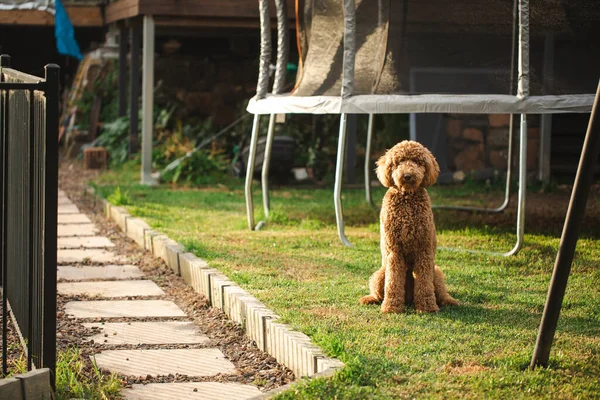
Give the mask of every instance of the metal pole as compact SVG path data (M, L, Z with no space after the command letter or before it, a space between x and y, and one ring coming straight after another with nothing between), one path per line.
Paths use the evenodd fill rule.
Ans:
M347 98L352 95L354 83L355 59L355 52L356 48L355 35L356 22L355 15L355 4L354 0L344 0L344 31L343 46L344 50L343 55L343 74L341 94L341 98ZM345 246L352 246L346 237L344 231L344 226L343 211L341 199L342 182L344 165L346 138L347 118L347 114L343 113L340 116L340 125L337 157L335 177L334 198L334 203L338 235L340 239Z
M344 0L344 26L343 49L343 74L341 94L342 98L348 98L353 94L355 65L356 49L355 30L356 32L355 4L355 0Z
M345 167L346 182L350 184L356 183L356 175L355 171L356 157L356 153L357 119L357 114L348 114L347 119L347 126L346 130L347 134L345 156L346 154Z
M261 99L267 96L269 81L269 73L271 57L271 37L270 8L268 0L259 0L260 30L261 41L260 48L259 77L258 77L256 98ZM255 113L251 135L251 139L248 156L248 161L246 167L246 174L245 191L247 215L248 225L251 230L260 229L265 222L262 221L255 227L252 193L252 184L257 143L260 124L260 115ZM264 194L264 185L263 187L263 196ZM263 173L265 169L263 165Z
M365 178L365 187L366 201L374 208L376 208L372 198L371 187L371 169L372 167L370 158L371 154L371 150L372 138L374 122L374 114L369 114L368 126L367 133L367 138L365 152L364 174Z
M286 0L276 0L275 2L277 15L277 28L278 34L277 39L277 56L275 74L273 86L273 94L281 94L284 90L286 79L285 75L286 75L287 66L289 55L289 30L288 25Z
M28 298L28 317L27 344L27 370L32 371L33 349L33 306L34 270L35 266L34 253L34 217L35 209L34 205L35 197L34 183L35 177L35 121L34 116L35 112L34 105L34 90L29 90L29 144L28 153L29 183L29 206L28 227L29 231L28 240Z
M127 70L127 31L125 26L121 25L119 29L119 77L119 116L122 117L126 115L127 111L127 95L126 88L127 80L126 76Z
M9 92L7 89L4 93L1 113L3 113L2 125L0 128L2 132L3 157L2 178L2 243L0 243L2 247L2 307L3 311L2 326L2 371L3 375L8 375L7 350L8 311L7 288L6 283L8 279L7 272L7 223L8 185L7 181L8 175L8 158L9 138L8 134L9 110ZM1 69L10 67L10 57L7 55L0 55L0 78L2 77L1 73Z
M4 118L4 99L3 94L0 90L0 142L4 136L3 130ZM1 228L3 223L2 213L0 211L0 287L3 283L3 276L1 262L3 253L1 244L3 241L4 236ZM0 82L4 81L3 80L2 75L2 70L4 66L8 66L10 58L8 55L1 54L0 57ZM4 181L3 173L4 173L4 161L5 154L2 146L0 149L0 177L2 177L2 181ZM1 201L1 194L0 193L0 203ZM1 183L0 186L1 189Z
M285 0L276 0L277 20L278 39L276 68L273 87L273 93L278 94L284 92L285 82L285 74L287 65L289 49L288 41L287 9ZM263 164L261 178L262 188L263 206L265 218L269 217L270 208L269 189L269 184L268 180L276 116L275 114L271 114L270 116L265 146ZM264 225L265 221L260 221L255 228L258 230Z
M269 0L259 0L259 6L261 35L260 52L259 74L257 88L257 98L261 99L265 97L268 91L270 65L271 59L271 34L270 13Z
M519 180L517 212L517 241L514 247L508 252L503 255L505 256L511 256L518 253L522 246L523 242L525 222L525 213L527 169L527 125L526 114L521 114L520 129L520 143L519 166Z
M246 167L246 176L245 189L246 205L248 225L250 230L254 230L255 227L254 222L253 201L252 196L252 181L253 177L256 152L257 139L260 125L260 114L255 114L254 117L250 143L249 148L248 159Z
M529 0L519 0L519 37L518 60L518 79L517 98L522 99L529 97L529 48L530 44L529 19Z
M152 177L153 113L154 79L154 59L155 37L155 24L152 15L145 15L143 22L143 72L142 95L142 148L141 171L141 183L145 185L154 185L158 182Z
M5 116L4 111L4 98L1 91L0 93L0 141L4 136L3 129ZM0 57L0 82L3 82L2 71L3 67L10 67L10 56L3 54ZM0 150L0 178L1 176L4 183L4 176L3 178L4 168L4 158L7 156L1 147ZM0 243L2 243L4 236L2 231L2 227L3 219L2 214L0 211ZM0 287L3 283L3 275L4 274L0 273ZM2 247L0 244L0 260L2 260ZM0 271L2 271L2 267L0 267ZM1 189L1 183L0 186Z
M140 58L141 36L141 28L139 21L135 20L131 28L131 41L130 74L130 94L129 98L130 104L129 113L130 117L129 138L129 154L130 156L134 154L138 151L139 143L138 135L139 127L139 107L140 85Z
M600 152L600 113L598 109L600 101L600 83L599 83L587 131L568 209L557 255L536 343L530 366L532 368L548 365L549 355L555 332L578 239L591 185L594 181L594 172Z
M265 145L263 165L261 177L262 188L263 202L263 206L265 218L269 218L270 204L268 191L269 187L268 181L270 160L271 158L276 114L271 114L269 120L267 135Z
M347 120L347 114L344 113L340 115L340 125L338 145L337 156L334 192L334 202L338 235L340 239L345 246L352 246L346 237L344 231L344 226L343 211L341 199L342 183L344 166Z
M520 131L519 179L517 220L517 241L513 249L503 255L510 256L518 253L522 246L523 240L525 223L527 163L527 125L526 114L521 114ZM519 0L519 34L518 69L518 81L517 98L523 99L529 96L529 46L530 42L529 29L529 0Z
M57 232L58 196L58 141L59 115L59 79L60 67L54 64L45 66L45 77L47 85L45 94L46 98L46 120L45 155L44 200L45 204L44 217L44 303L44 326L42 366L50 369L52 373L50 377L52 388L55 389L56 361L56 318L57 276Z

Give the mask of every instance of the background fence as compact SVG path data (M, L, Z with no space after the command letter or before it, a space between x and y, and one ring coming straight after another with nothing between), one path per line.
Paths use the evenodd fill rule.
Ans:
M0 59L0 125L1 139L0 154L2 211L0 215L0 250L3 317L2 322L2 372L7 374L7 323L10 314L26 344L27 352L27 369L46 367L50 369L53 384L56 361L56 312L57 228L58 164L58 129L59 67L55 65L46 65L44 79L10 69L10 57L2 55Z

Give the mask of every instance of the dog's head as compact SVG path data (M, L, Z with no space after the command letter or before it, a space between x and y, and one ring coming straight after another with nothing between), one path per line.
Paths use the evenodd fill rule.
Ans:
M403 192L413 192L420 187L427 187L433 185L436 181L440 172L438 163L432 153L418 142L412 141L402 141L387 151L377 162L377 167L376 171L378 179L386 187L394 187Z

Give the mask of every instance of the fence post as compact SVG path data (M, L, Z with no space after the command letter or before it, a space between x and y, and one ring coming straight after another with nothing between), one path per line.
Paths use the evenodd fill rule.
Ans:
M2 133L2 150L1 148L2 158L1 162L2 168L2 208L0 220L1 224L0 260L2 272L2 282L7 282L6 253L6 213L7 181L6 177L7 165L7 157L8 139L7 135L8 129L8 91L4 95L4 101L0 101L0 112L3 116L0 128L0 133ZM2 283L2 307L4 315L2 319L2 372L5 376L8 372L7 353L7 332L8 326L7 291L4 283ZM0 56L0 69L10 66L10 56L4 54ZM0 97L3 95L0 91ZM0 78L3 79L0 73Z
M3 124L0 127L0 134L2 137L0 140L3 140L3 131L4 121L6 117L4 113L4 104L2 99L2 95L0 92L0 122ZM2 69L6 67L10 67L10 56L3 53L0 57L0 74ZM0 149L0 177L2 177L2 182L4 182L3 174L4 168L3 164L4 156L4 151ZM2 230L3 218L3 214L4 213L0 212L0 243L3 243L2 239L4 238ZM0 268L2 272L0 275L0 287L4 281L3 264ZM0 264L3 259L3 250L0 244ZM0 82L3 80L2 76L0 75ZM1 193L4 193L3 189ZM0 202L2 201L0 198Z
M50 369L53 373L50 377L52 388L55 389L56 369L56 304L57 282L57 231L58 195L58 139L59 117L59 77L60 67L54 63L45 66L46 89L45 93L46 103L45 172L45 180L44 196L45 206L44 215L45 221L44 244L44 298L43 353L42 366Z

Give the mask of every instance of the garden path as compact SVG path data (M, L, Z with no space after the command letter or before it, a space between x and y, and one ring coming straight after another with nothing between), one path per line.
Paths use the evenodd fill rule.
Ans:
M99 229L69 199L64 192L59 191L58 260L58 294L72 299L64 305L64 311L73 321L95 333L88 339L90 343L101 343L104 349L93 357L99 368L127 377L144 377L153 383L132 385L121 392L126 399L175 399L179 400L196 399L249 399L262 393L253 385L226 382L227 376L239 373L234 365L208 337L200 333L191 318L166 296L165 292L151 280L144 279L144 275L137 266L127 264L127 259L116 251L114 245L108 237L98 236ZM173 382L173 376L182 378L183 382ZM161 382L161 377L165 377L165 383Z

